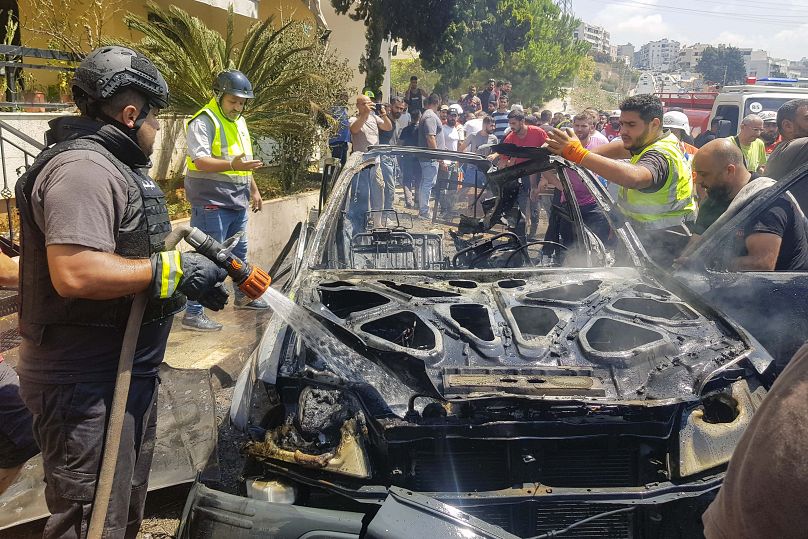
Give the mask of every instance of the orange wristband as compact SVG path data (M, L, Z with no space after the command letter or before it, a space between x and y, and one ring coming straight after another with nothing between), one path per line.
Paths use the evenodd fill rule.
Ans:
M579 140L572 140L565 148L562 153L562 157L577 164L581 164L582 160L591 152L583 147Z

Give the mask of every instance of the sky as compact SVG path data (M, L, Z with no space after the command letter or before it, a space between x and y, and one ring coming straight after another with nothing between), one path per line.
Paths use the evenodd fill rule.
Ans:
M771 57L798 60L808 55L808 0L700 0L572 0L572 8L576 17L588 23L602 26L611 33L610 41L613 46L631 42L637 49L645 43L667 37L686 45L698 42L717 45L723 43L738 47L749 47L768 51Z

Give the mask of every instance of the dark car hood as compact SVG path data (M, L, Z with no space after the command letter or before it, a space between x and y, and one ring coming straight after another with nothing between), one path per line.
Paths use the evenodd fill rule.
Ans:
M719 320L713 319L660 285L644 278L633 268L586 270L447 272L437 277L411 272L313 272L304 277L298 301L320 317L344 341L418 394L432 393L450 399L511 395L532 398L635 402L651 402L695 399L700 385L717 369L748 351L748 347Z

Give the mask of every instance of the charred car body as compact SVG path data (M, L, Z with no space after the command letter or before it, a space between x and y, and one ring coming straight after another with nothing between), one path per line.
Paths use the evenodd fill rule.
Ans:
M244 475L248 497L232 496L197 485L188 500L181 530L184 536L256 537L269 530L282 537L395 537L456 535L466 537L538 536L569 527L567 537L691 537L700 534L700 515L717 490L734 447L771 384L772 358L746 331L654 266L602 187L589 173L541 150L501 148L527 160L514 167L490 171L488 161L465 154L389 148L352 156L322 211L302 232L285 263L292 277L285 290L297 305L298 332L276 316L237 385L230 419L250 434ZM373 211L374 188L383 197L383 164L391 158L406 172L423 162L440 169L434 210L428 220L413 218L412 211L394 202L392 211ZM524 234L521 179L547 170L558 174L565 193L554 205L554 215L572 229L567 242L529 241ZM606 242L587 227L576 198L574 182L584 182L612 229ZM361 226L356 226L357 193L368 192L370 203Z

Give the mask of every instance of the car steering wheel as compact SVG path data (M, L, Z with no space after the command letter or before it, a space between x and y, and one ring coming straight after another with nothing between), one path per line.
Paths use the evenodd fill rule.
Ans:
M516 250L510 255L506 261L505 266L506 268L510 266L511 259L519 252L523 251L528 247L534 245L552 245L560 248L566 251L569 249L566 246L560 243L554 241L548 240L536 240L527 243ZM527 259L532 261L528 255ZM532 265L535 267L535 264Z

